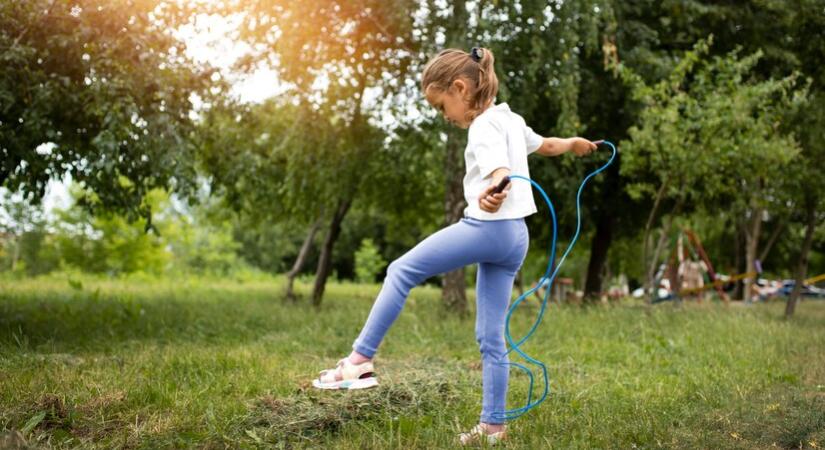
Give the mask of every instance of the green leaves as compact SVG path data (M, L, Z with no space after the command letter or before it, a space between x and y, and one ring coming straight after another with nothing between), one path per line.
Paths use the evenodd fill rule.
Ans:
M696 44L681 60L666 79L649 86L628 67L618 67L623 80L631 86L634 99L644 105L637 124L629 129L630 139L622 142L623 158L622 174L631 179L643 179L646 173L656 174L652 181L640 181L632 183L631 192L635 197L651 196L660 184L669 183L668 199L679 198L714 209L712 204L741 196L759 182L778 177L800 149L791 135L780 133L776 126L787 112L795 107L801 92L794 74L782 79L755 80L752 73L762 54L758 52L741 58L738 50L723 56L708 57L711 38Z
M0 186L35 194L35 201L44 195L46 182L67 173L96 193L97 201L88 203L89 210L103 210L123 213L131 220L143 216L150 223L150 211L142 199L153 188L175 188L185 192L194 179L193 156L194 148L191 144L190 94L207 90L207 79L181 55L180 43L167 31L189 18L163 1L122 2L110 0L95 0L78 4L65 0L35 0L28 2L3 2L0 11L0 73ZM54 144L49 155L39 155L35 149L45 143Z
M381 255L378 249L370 238L362 240L361 245L355 255L355 269L357 281L363 283L374 283L378 275L387 263Z

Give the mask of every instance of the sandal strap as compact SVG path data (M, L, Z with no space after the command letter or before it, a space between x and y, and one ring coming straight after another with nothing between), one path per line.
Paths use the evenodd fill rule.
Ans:
M489 434L485 432L484 428L479 423L467 432L460 434L460 438L466 436L467 440L480 438L483 439L490 440L490 438L494 439L499 440L504 438L504 431Z
M335 377L339 372L342 379L353 379L364 373L371 372L373 371L372 363L361 368L362 364L355 365L349 361L348 356L337 361L335 368L323 370L319 372L319 379L323 382L336 382Z

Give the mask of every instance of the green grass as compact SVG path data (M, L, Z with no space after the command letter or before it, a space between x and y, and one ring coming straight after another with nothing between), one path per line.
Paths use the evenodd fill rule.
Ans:
M414 289L402 314L386 338L376 360L381 387L350 393L312 390L310 380L350 350L380 285L329 284L322 309L281 302L282 278L239 279L112 280L63 274L30 280L0 280L0 447L27 447L370 448L453 448L456 433L476 423L480 411L481 375L473 320L445 316L439 307L439 290L425 286ZM825 445L825 301L800 303L793 321L782 320L783 304L735 305L658 305L650 309L632 302L586 308L552 306L524 350L549 364L552 393L537 409L510 423L509 448L820 448ZM526 399L527 377L512 369L508 406L517 407ZM533 299L514 319L513 330L524 333L538 310ZM298 283L298 293L307 297L311 284Z

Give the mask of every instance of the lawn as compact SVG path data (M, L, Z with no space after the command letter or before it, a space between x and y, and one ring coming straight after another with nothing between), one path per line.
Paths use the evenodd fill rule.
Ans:
M380 387L356 392L315 391L309 381L348 352L381 285L329 284L320 310L308 306L309 280L296 287L305 300L289 305L281 300L283 278L208 279L204 278L158 279L138 277L117 280L65 274L26 280L0 279L0 447L169 448L454 448L455 434L474 425L480 412L481 374L473 318L462 319L443 314L437 289L427 286L414 289L400 318L383 343L376 360ZM549 307L542 324L523 349L549 365L551 394L538 408L510 423L508 448L820 448L825 446L825 301L802 301L793 320L782 319L783 304L661 304L650 308L630 300L613 305ZM520 407L526 398L527 376L512 369L508 407ZM514 318L513 330L524 333L538 309L533 299Z

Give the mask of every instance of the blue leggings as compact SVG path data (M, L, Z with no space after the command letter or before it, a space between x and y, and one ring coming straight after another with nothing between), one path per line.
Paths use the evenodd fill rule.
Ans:
M506 316L510 302L515 275L521 266L527 253L529 237L524 218L507 220L487 221L466 217L458 222L431 235L389 265L386 278L364 326L352 347L356 351L372 359L383 338L401 311L411 289L432 276L452 271L473 263L478 263L477 280L477 312L475 335L480 348L482 363L482 401L481 422L496 424L505 422L500 414L505 408L510 367L496 362L508 363L504 333ZM493 412L500 413L494 418Z

